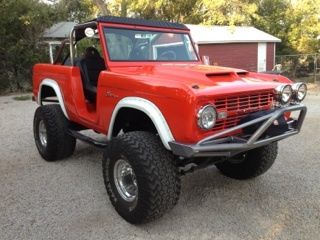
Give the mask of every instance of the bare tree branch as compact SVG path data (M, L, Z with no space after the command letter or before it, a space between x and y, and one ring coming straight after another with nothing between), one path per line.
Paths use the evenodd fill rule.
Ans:
M98 6L103 16L104 15L109 15L110 13L107 8L106 4L105 3L103 0L92 0L94 4Z

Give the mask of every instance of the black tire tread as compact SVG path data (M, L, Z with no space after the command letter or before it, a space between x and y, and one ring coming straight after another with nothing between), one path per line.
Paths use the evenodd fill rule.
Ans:
M103 171L106 188L111 202L120 215L128 221L132 223L143 223L151 221L162 216L167 211L173 208L177 203L179 198L181 185L178 171L172 154L164 148L158 137L152 133L135 131L127 133L120 136L111 141L105 153L103 163ZM133 156L131 164L138 170L136 174L139 186L139 195L136 210L133 214L127 214L120 208L123 208L115 198L110 182L109 170L110 162L110 158L114 158L113 151L120 152L127 156Z
M268 145L248 151L246 158L243 162L239 163L233 163L229 161L226 161L216 164L217 168L225 175L232 178L239 179L247 179L254 178L261 175L267 171L273 164L277 156L278 150L278 146L277 141Z
M66 158L72 155L75 149L76 139L67 133L69 122L65 117L61 109L60 105L54 104L47 105L39 106L36 111L34 121L34 131L37 131L36 128L37 121L40 119L43 119L47 130L48 138L48 142L46 150L42 151L38 148L41 155L45 160L50 161L54 161ZM36 132L34 132L36 139Z

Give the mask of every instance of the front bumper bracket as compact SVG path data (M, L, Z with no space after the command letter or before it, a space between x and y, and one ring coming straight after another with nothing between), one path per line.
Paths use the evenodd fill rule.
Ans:
M270 113L265 115L217 133L211 136L205 138L195 144L185 144L173 141L169 143L171 149L175 155L188 158L193 157L208 157L212 156L231 157L239 153L243 152L275 142L296 134L300 132L307 110L306 106L300 104L298 105L292 105L285 107L279 108ZM264 135L264 134L272 124L286 112L299 112L299 115L296 120L291 120L287 122L288 126L288 130L278 135L270 137ZM261 124L259 128L251 135L242 137L236 136L224 137L233 132L252 126L257 124Z

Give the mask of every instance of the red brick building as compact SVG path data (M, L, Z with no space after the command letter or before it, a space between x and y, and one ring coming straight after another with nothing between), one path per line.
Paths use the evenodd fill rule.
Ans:
M205 55L210 57L210 63L213 64L222 66L238 68L253 71L263 72L272 70L275 63L275 46L277 42L281 42L281 40L269 34L252 27L244 27L214 26L186 25L190 28L192 37L197 47L201 57Z

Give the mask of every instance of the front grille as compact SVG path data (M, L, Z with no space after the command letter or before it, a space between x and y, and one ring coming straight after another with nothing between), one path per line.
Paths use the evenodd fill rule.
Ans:
M268 109L272 106L273 100L273 91L260 91L262 92L247 93L234 96L230 96L221 98L217 98L215 101L215 105L218 113L221 112L227 112L227 118L223 119L218 119L216 124L213 130L215 131L228 128L233 127L239 124L239 121L250 113Z

